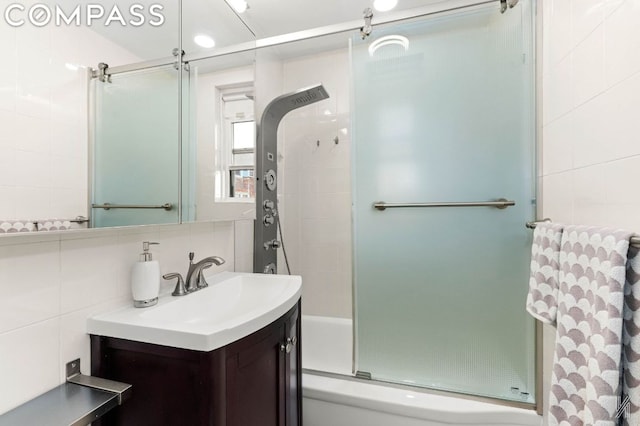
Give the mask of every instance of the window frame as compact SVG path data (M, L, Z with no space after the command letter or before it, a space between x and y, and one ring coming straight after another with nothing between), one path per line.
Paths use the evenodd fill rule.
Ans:
M255 110L254 91L254 87L246 85L219 89L219 96L221 132L221 139L220 148L218 152L222 160L220 166L222 170L219 175L221 179L221 195L223 200L234 201L253 201L256 197L238 197L234 196L234 189L232 175L235 170L252 170L255 178L256 163L256 158L255 153L256 149L255 130L256 123L254 110L244 117L232 118L225 115L227 102L241 101L246 100L251 101ZM252 122L254 127L254 139L252 148L234 148L234 124ZM249 164L236 164L233 157L237 154L253 154L253 163Z

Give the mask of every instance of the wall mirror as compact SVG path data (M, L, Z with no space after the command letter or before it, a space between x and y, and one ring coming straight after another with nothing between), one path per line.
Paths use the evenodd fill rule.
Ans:
M221 160L215 156L221 139L214 139L221 119L219 106L203 102L209 94L199 82L203 75L244 67L242 80L246 88L251 88L250 69L253 63L250 52L231 60L232 55L223 55L218 59L201 59L223 53L229 46L256 41L254 36L225 1L144 0L135 3L119 1L96 4L63 0L5 4L0 23L0 46L7 55L7 66L0 70L0 150L0 233L74 228L103 227L224 219L226 214L216 215L214 203L227 197L228 193L210 194L217 187L229 188L229 159ZM243 193L243 178L251 170L238 168L235 194ZM180 44L185 57L195 59L181 69L175 63ZM199 139L198 123L208 123L214 127L214 132L200 131L203 137L214 137L206 142ZM204 103L212 115L197 115L198 102ZM96 71L100 63L108 64L102 77ZM226 169L216 169L216 161L225 165ZM225 90L234 86L220 83Z

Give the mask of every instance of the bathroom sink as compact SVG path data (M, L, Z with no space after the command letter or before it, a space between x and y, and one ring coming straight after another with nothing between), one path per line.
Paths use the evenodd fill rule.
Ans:
M281 317L295 305L301 294L301 278L297 276L254 274L245 273L222 272L214 275L207 275L208 287L185 296L175 297L168 294L161 295L157 305L145 309L131 307L127 307L89 318L87 324L87 330L89 334L99 335L200 351L211 351L251 334Z

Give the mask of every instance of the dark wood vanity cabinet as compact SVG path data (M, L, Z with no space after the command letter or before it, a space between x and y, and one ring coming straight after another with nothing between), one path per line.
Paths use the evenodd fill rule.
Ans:
M94 425L169 426L302 426L301 406L302 396L300 358L300 302L289 312L271 324L233 343L210 352L203 352L101 336L91 335L92 375L133 384L131 398Z

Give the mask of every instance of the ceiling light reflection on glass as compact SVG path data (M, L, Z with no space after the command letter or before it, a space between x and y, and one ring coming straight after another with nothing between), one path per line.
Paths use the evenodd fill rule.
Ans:
M194 42L199 46L205 48L211 48L215 46L215 42L214 39L207 35L203 34L199 34L194 37Z
M368 49L370 56L373 56L376 51L380 48L386 46L395 45L399 45L403 47L406 52L409 47L409 41L406 37L399 35L390 35L381 37L375 40L370 44Z
M397 6L398 0L374 0L373 5L376 10L380 12L385 12L391 10Z
M227 3L238 13L243 13L248 9L248 5L246 1L242 0L226 0Z

